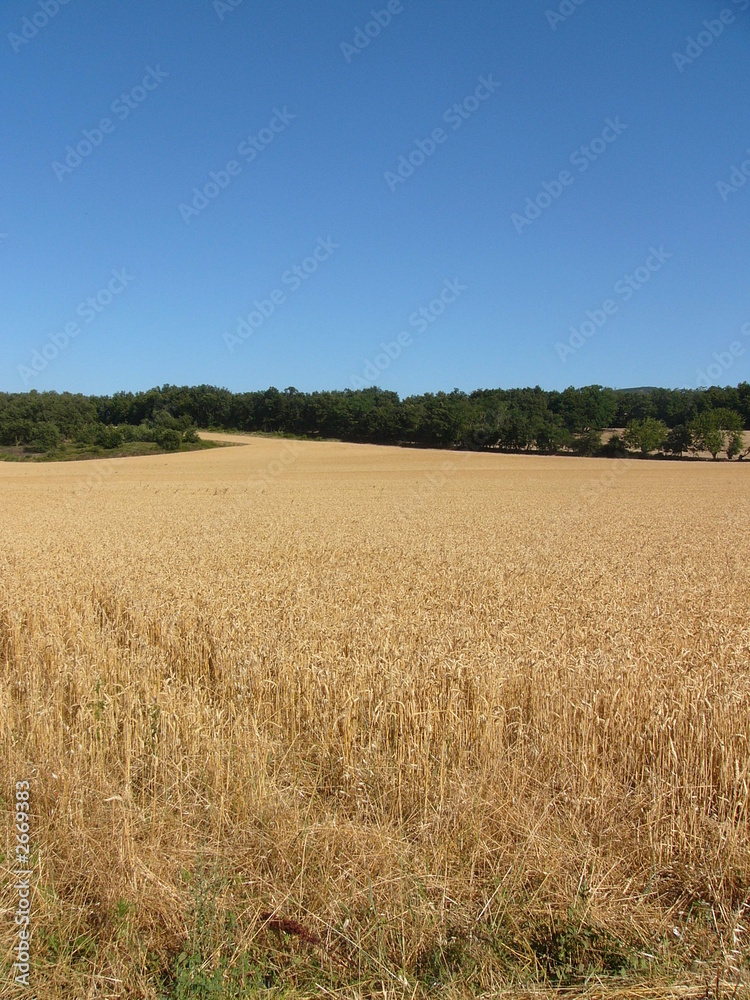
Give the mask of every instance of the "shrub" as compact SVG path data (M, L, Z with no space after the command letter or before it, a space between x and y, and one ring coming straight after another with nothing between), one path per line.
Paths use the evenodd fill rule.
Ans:
M601 452L602 455L609 458L621 458L627 456L627 448L621 435L615 433L611 437L602 447Z
M179 450L182 442L182 436L179 431L171 428L157 428L155 434L156 441L164 450L171 451Z
M76 428L73 437L75 443L83 445L93 445L96 441L100 430L100 426L94 423L85 423Z
M54 424L45 420L34 425L32 438L29 446L30 450L43 453L54 450L59 447L61 439L60 429Z
M601 431L591 429L575 436L572 443L572 449L575 454L586 456L593 456L600 453L602 445L601 438Z
M114 449L122 445L124 438L123 432L119 428L106 425L98 427L95 443L101 447L108 450Z

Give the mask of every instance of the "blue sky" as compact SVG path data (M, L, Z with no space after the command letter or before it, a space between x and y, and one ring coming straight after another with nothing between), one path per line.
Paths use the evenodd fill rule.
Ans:
M750 0L527 0L514 4L497 0L320 0L184 0L180 1L7 0L0 13L2 114L0 225L0 390L52 389L99 393L164 384L218 384L237 391L275 386L309 390L377 384L404 394L428 391L533 385L694 386L712 363L720 385L750 378L750 182L750 117L747 103L750 44Z

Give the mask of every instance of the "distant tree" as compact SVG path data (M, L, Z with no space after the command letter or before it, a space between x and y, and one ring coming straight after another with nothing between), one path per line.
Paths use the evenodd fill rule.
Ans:
M618 408L616 394L610 389L604 389L600 386L594 385L577 389L572 386L564 390L555 400L556 412L560 413L565 424L571 432L575 434L591 430L600 430L611 425Z
M530 420L525 410L514 404L503 418L499 430L499 443L502 448L513 451L527 449L533 440Z
M178 430L182 429L182 421L179 417L175 416L166 408L161 408L154 411L153 418L154 427L160 429L171 429Z
M743 420L741 415L734 409L723 407L714 411L712 416L723 436L722 449L726 453L729 460L741 453L744 446L743 435Z
M630 448L639 449L644 456L663 447L667 439L668 429L663 421L650 417L630 421L624 435L625 444Z
M614 433L602 447L602 455L609 458L622 458L628 456L628 450L621 435Z
M616 394L617 408L613 426L627 426L632 420L643 419L647 417L657 417L656 405L652 393L641 390L621 390Z
M56 424L48 421L41 421L34 425L33 432L29 446L32 450L44 453L52 451L58 448L61 442L61 434L59 429Z
M720 451L725 451L730 460L743 451L743 417L736 411L722 406L713 410L703 410L690 425L693 438L693 449L697 451L709 451L715 461Z
M34 423L30 420L16 418L12 416L4 421L0 421L0 444L15 446L29 444L32 439L34 431Z
M536 437L537 448L541 451L554 454L571 447L573 440L573 436L569 429L563 425L559 418L549 418L539 430Z
M600 430L595 430L591 429L573 436L572 449L575 454L586 456L595 456L601 451L602 443L602 435Z
M629 427L627 444L647 454L658 446L678 455L688 450L708 450L715 456L724 451L729 459L747 456L742 431L750 428L750 385L745 381L736 387L711 387L705 390L668 390L649 387L616 391L596 385L548 392L536 387L426 393L401 400L397 394L375 387L304 393L291 386L236 393L211 385L187 386L161 385L143 392L96 397L50 392L0 393L0 445L48 450L66 439L83 445L98 442L113 447L120 441L160 441L163 447L178 447L173 431L183 440L191 440L194 426L287 433L381 443L407 442L438 447L532 449L551 453L571 450L579 454L622 455L623 439L614 435L603 449L600 434L607 427Z
M727 437L725 448L728 460L732 460L735 456L742 455L744 446L743 436L741 432L730 432Z
M712 412L707 410L699 414L690 424L690 430L692 437L692 451L708 451L715 461L724 444L724 436L718 426Z
M681 455L685 452L689 451L693 442L693 437L687 426L683 424L679 424L671 429L668 434L665 443L665 449L671 453L677 455Z
M742 417L745 430L750 428L750 384L745 381L737 385L737 394L738 398L737 409Z

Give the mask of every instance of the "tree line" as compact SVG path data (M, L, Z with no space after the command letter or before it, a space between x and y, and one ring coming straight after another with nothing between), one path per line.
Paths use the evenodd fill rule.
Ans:
M106 449L134 440L154 441L167 450L180 447L182 440L195 440L195 428L273 433L356 442L451 448L498 449L511 452L530 451L616 457L635 453L685 455L695 451L744 458L743 430L750 429L750 384L743 382L734 387L673 390L651 387L621 391L596 385L553 392L535 388L440 392L400 398L397 393L379 388L302 392L293 387L235 393L213 386L161 386L142 392L95 396L54 392L0 393L0 445L52 453L64 442L90 443ZM603 441L605 428L625 429Z

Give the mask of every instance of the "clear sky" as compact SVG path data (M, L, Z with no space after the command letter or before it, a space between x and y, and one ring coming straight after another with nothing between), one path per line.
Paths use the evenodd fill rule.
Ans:
M750 0L274 0L5 0L1 8L0 229L0 390L52 389L102 394L163 384L217 384L236 391L292 385L305 391L377 384L400 393L529 385L694 386L710 364L722 385L750 378L750 87Z

